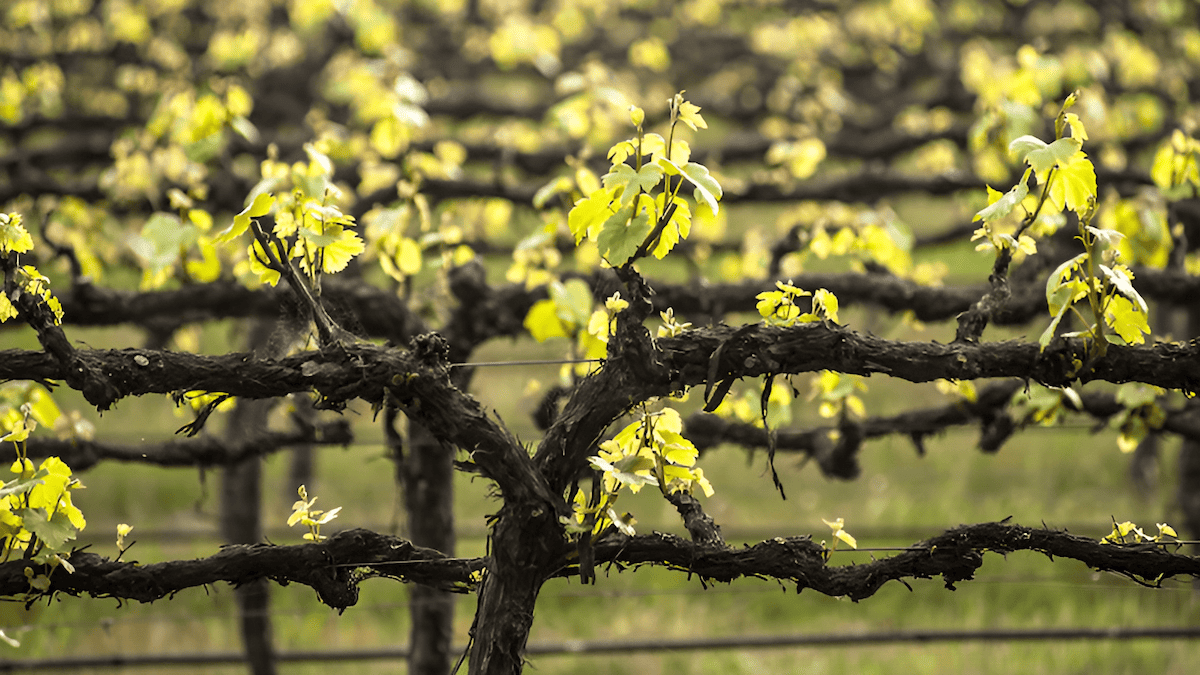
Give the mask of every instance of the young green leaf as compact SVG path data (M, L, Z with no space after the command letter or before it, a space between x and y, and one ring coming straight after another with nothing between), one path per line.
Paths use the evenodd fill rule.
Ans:
M258 217L268 214L276 199L273 195L264 192L257 195L251 203L241 212L235 216L233 222L230 226L218 233L215 239L218 243L227 243L244 233L248 228L252 218Z
M554 302L557 316L566 324L576 327L587 325L592 313L592 309L594 302L591 289L582 279L570 279L564 283L556 281L552 282L549 286L550 299Z
M1009 214L1027 196L1029 191L1027 186L1028 172L1012 189L1002 194L988 186L989 205L977 213L973 220L982 220L986 222L1001 218Z
M1047 347L1054 336L1056 330L1062 319L1071 306L1070 298L1072 294L1072 289L1065 285L1057 288L1053 295L1048 295L1051 311L1054 311L1054 307L1058 307L1057 311L1054 315L1052 321L1040 336L1038 341L1042 351Z
M839 301L835 294L823 288L814 292L813 297L814 314L821 320L827 320L836 323L838 322Z
M18 315L16 308L12 304L7 295L1 292L0 293L0 324L12 318L16 318Z
M413 239L406 237L401 237L397 249L395 256L395 262L398 269L401 273L407 276L413 275L420 271L422 264L421 249L419 244Z
M690 102L686 101L682 101L679 105L678 110L678 119L695 131L699 128L703 128L707 129L707 124L699 112L701 108Z
M672 202L676 207L668 224L664 227L652 252L657 259L662 259L671 251L680 240L686 239L690 232L691 226L691 211L686 202L676 196ZM661 193L654 199L659 213L665 213L663 205L666 195Z
M598 236L597 242L601 255L614 267L620 267L630 259L650 233L654 225L649 213L640 208L634 216L634 206L631 204L622 208L606 220Z
M723 195L723 191L716 179L711 176L707 167L696 163L690 162L678 169L695 186L694 195L697 203L703 202L708 205L713 215L717 215L718 211L717 203Z
M1088 135L1081 120L1076 113L1065 113L1064 118L1065 124L1071 129L1071 137L1077 139L1082 142L1088 140Z
M597 189L586 197L577 201L568 216L568 226L575 239L575 243L579 244L585 237L591 240L595 239L608 219L615 211L613 200L619 188L614 187Z
M658 486L657 479L647 471L653 467L653 460L638 456L627 457L613 465L599 456L588 457L588 462L607 475L615 479L621 484L629 487L635 491L644 485Z
M327 225L322 235L303 227L298 231L301 239L309 243L309 247L297 245L293 249L292 256L301 259L300 266L308 272L318 249L321 253L321 271L328 274L334 274L345 268L349 261L365 250L365 245L362 239L352 231L344 229L341 225Z
M622 205L630 204L639 192L649 193L662 180L663 174L661 167L655 164L646 164L636 171L627 164L619 164L612 167L611 171L601 178L605 188L623 188L625 192L621 194L620 201Z
M1165 190L1189 183L1200 188L1200 170L1196 156L1200 153L1200 143L1176 128L1171 138L1163 142L1154 157L1150 174L1153 181Z
M1049 309L1052 314L1057 314L1062 306L1069 305L1083 296L1077 294L1078 289L1071 288L1069 293L1063 295L1064 284L1072 277L1074 269L1085 262L1087 258L1087 253L1081 253L1059 265L1047 279L1046 290L1046 296L1048 301ZM1082 290L1086 294L1086 286Z
M20 253L30 251L33 246L32 239L28 232L21 224L22 220L20 213L0 213L0 255L10 252Z
M693 443L677 432L664 429L660 430L655 429L661 443L663 459L678 466L690 467L694 465L699 453Z
M570 192L574 185L570 178L563 176L559 176L540 188L535 194L532 201L535 208L540 209L544 208L547 202L556 195Z
M538 301L531 307L524 320L523 324L533 338L539 342L555 337L569 337L562 320L558 315L556 303L552 300L547 299Z
M1133 302L1135 302L1143 313L1148 313L1147 305L1145 301L1132 285L1132 281L1126 270L1123 266L1119 266L1115 269L1109 267L1102 264L1099 267L1116 291L1123 296Z
M1016 153L1039 174L1051 168L1057 164L1065 162L1079 151L1082 144L1081 139L1071 138L1059 139L1048 145L1034 136L1026 135L1013 140L1009 146L1010 151Z
M264 262L269 260L260 242L256 239L248 248L248 257L250 270L258 276L260 283L264 283L272 286L276 286L281 277L281 273L277 270L268 267Z
M50 516L45 508L20 508L13 510L13 514L22 519L24 529L36 536L50 549L56 550L61 548L67 541L75 539L79 530L73 525L65 514L57 511Z
M856 539L844 530L844 519L839 517L836 521L821 520L831 529L833 536L849 545L852 548L857 548L857 544Z
M1097 181L1093 164L1084 152L1077 152L1069 160L1059 163L1059 168L1051 184L1049 198L1057 207L1071 210L1082 216L1089 209L1097 194Z
M1119 295L1110 298L1105 314L1105 321L1127 345L1140 344L1144 343L1144 334L1148 335L1151 331L1148 325L1147 314L1141 311L1126 297Z

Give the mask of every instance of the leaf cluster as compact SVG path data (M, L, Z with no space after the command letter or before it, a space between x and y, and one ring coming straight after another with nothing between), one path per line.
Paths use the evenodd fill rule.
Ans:
M321 526L330 522L339 515L342 507L337 507L327 511L312 508L318 498L314 497L309 500L305 485L300 485L297 491L300 499L292 505L292 513L287 520L287 526L292 527L299 523L310 530L302 536L306 541L319 542L328 538L320 533Z
M686 239L691 229L691 208L678 195L684 182L692 184L695 203L703 204L716 216L723 191L720 185L705 166L690 161L690 146L684 141L674 139L676 125L682 123L694 131L707 126L697 107L684 99L681 92L672 99L669 130L666 138L643 130L645 115L640 108L633 107L629 115L637 133L636 137L614 144L607 155L613 164L601 180L601 186L591 190L575 203L568 216L568 226L577 244L585 239L596 242L603 258L613 267L623 266L648 252L661 260L681 240Z
M683 434L682 418L674 408L665 407L653 412L643 410L639 419L627 425L612 438L601 443L597 455L588 458L588 462L602 475L590 498L579 491L575 492L573 521L567 521L568 531L599 533L611 524L628 537L635 534L632 517L627 514L618 514L614 506L623 488L635 494L645 486L656 486L665 495L681 492L691 494L697 487L708 497L715 492L701 468L695 466L699 451Z

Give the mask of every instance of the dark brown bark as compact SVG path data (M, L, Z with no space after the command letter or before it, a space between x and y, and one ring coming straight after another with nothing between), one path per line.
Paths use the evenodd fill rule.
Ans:
M1200 539L1200 441L1185 438L1182 442L1179 458L1179 473L1178 498L1189 538L1196 540ZM1194 307L1188 310L1187 319L1187 333L1193 336L1200 335L1200 308ZM1200 414L1200 408L1195 397L1189 401L1189 406L1195 414ZM1200 545L1193 545L1194 552L1200 555ZM1193 582L1196 588L1200 588L1200 578Z
M492 554L479 595L479 601L472 630L468 674L473 675L518 675L523 669L525 648L534 616L534 610L539 592L545 581L561 568L565 542L555 515L545 510L506 502L493 529L489 542Z
M402 488L407 519L407 535L415 544L454 556L456 540L454 529L453 496L454 451L441 443L420 424L411 424L407 452L403 451L393 425L393 419L387 419L385 431L396 455L397 474ZM416 584L410 590L411 624L409 644L408 672L414 675L444 675L450 671L453 656L451 652L454 605L452 593Z
M220 318L294 315L296 303L287 288L249 289L237 282L216 282L158 291L122 291L83 283L55 292L64 309L64 325L166 324L172 327ZM843 306L860 305L882 308L891 312L912 311L918 320L930 322L949 319L968 309L989 290L981 285L930 287L886 273L804 273L790 279L797 287L809 290L824 288L834 293ZM451 283L465 286L454 294L462 304L443 331L453 344L472 347L495 336L522 334L522 321L533 303L546 297L546 288L525 289L524 285L489 286L469 264L451 271ZM331 278L323 282L323 298L334 317L361 334L403 342L427 329L420 317L410 311L395 294L358 280ZM655 312L673 308L677 316L688 317L714 312L754 312L757 293L774 288L774 278L733 283L716 283L699 288L693 284L653 283ZM1137 268L1133 269L1139 294L1168 306L1188 305L1200 292L1200 279L1179 271ZM1046 316L1045 274L1030 279L1012 280L1011 297L995 309L990 321L995 325L1021 325ZM611 285L612 273L581 276L604 298L606 280ZM18 327L18 323L0 323L0 332Z
M220 520L223 537L231 544L257 544L262 538L261 494L262 490L262 458L254 456L224 468L221 478ZM265 579L259 579L237 588L235 593L240 631L246 655L248 670L254 675L273 675L277 672L274 659L271 633L269 588ZM229 416L226 434L232 440L252 434L266 427L267 416L273 401L266 399L252 400L240 399ZM275 323L260 319L250 322L246 345L254 352L266 351Z
M82 550L71 555L75 573L41 567L34 572L48 574L51 585L47 592L152 602L183 590L224 581L238 586L263 578L313 587L322 603L340 611L357 603L359 581L376 574L457 592L476 590L474 578L485 570L509 574L507 593L484 590L479 605L488 607L489 616L515 628L529 624L518 615L531 613L531 603L545 577L521 573L549 570L550 577L575 577L579 574L577 549L564 540L546 536L552 523L544 513L505 511L529 518L523 525L497 529L509 544L541 544L533 548L515 548L516 555L469 559L451 558L402 539L359 529L342 532L323 542L289 546L264 544L227 546L209 558L146 564L113 560ZM863 599L871 596L888 580L942 576L951 583L970 579L984 552L1036 551L1081 562L1093 569L1112 571L1149 587L1179 575L1200 576L1200 558L1177 553L1173 544L1110 544L1060 531L1002 523L965 525L914 545L907 551L863 564L827 566L821 547L806 537L775 538L737 549L702 545L675 536L655 533L633 537L609 536L594 544L595 564L659 565L697 576L700 580L729 581L742 577L770 577L790 581L823 594ZM0 564L0 596L23 597L30 591L23 559ZM508 637L498 642L497 654L518 654L525 638ZM481 617L473 633L477 639L486 634ZM521 540L520 529L535 533ZM514 617L504 608L511 599ZM543 547L557 541L552 551Z
M708 382L712 357L721 349L714 373L717 380L828 370L861 375L879 373L914 382L1020 376L1054 386L1099 380L1117 383L1135 381L1191 393L1200 390L1200 341L1131 347L1113 346L1084 373L1072 362L1085 356L1084 340L1055 338L1044 351L1035 343L1017 341L945 344L888 340L827 323L812 323L785 328L751 325L738 329L726 325L687 331L677 337L655 340L653 360L603 369L623 384L604 395L656 396ZM380 403L385 389L424 420L444 424L445 441L490 452L492 447L519 448L519 443L470 398L448 385L448 364L425 365L420 344L441 338L419 336L410 350L388 349L365 343L341 345L278 359L259 359L246 353L217 356L143 350L71 350L69 365L43 352L0 350L0 379L61 379L103 411L125 396L197 390L220 391L243 397L265 398L314 389L322 394L317 407L339 408L353 398ZM507 481L506 489L542 491L542 481L524 473L531 465L523 450L510 456L515 462L491 462L491 469L523 475L534 482ZM574 424L569 403L558 423ZM597 422L605 427L612 418Z
M150 441L137 445L106 442L102 440L64 439L45 437L31 438L27 443L27 457L34 458L57 456L77 471L85 471L104 461L131 462L156 465L162 467L212 467L242 462L251 457L264 456L292 446L335 445L346 445L354 441L350 425L346 419L335 419L314 427L303 427L294 431L274 432L257 429L248 435L237 438L224 438L211 435L201 435L190 438L173 438L159 442ZM295 498L295 485L289 488L289 499Z
M323 604L340 611L357 603L359 582L372 574L462 593L473 590L471 575L483 569L487 559L452 559L439 552L415 546L407 540L358 529L341 532L320 543L279 546L271 544L228 545L206 558L142 564L127 555L128 560L114 561L88 551L75 551L70 559L76 570L72 575L62 570L38 569L50 576L51 586L48 592L153 602L184 590L225 581L237 587L262 579L311 586ZM0 564L0 597L26 597L30 587L24 571L30 565L22 559Z

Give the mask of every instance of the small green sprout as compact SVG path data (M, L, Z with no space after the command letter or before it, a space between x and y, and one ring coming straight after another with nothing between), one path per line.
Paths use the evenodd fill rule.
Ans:
M312 508L317 498L309 499L305 486L301 485L298 489L299 500L293 504L293 511L287 522L289 527L299 523L309 527L309 532L303 535L304 540L316 542L323 541L326 537L320 534L320 526L336 518L342 507L338 507L328 511L316 510Z

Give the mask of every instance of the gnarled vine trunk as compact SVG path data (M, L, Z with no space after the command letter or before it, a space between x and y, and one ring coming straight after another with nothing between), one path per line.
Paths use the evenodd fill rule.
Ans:
M553 513L528 505L506 504L493 530L490 541L491 557L483 583L479 591L479 601L471 634L469 675L515 675L521 672L524 664L523 656L534 617L534 609L541 587L554 571L560 557L558 543L562 541L561 530Z

